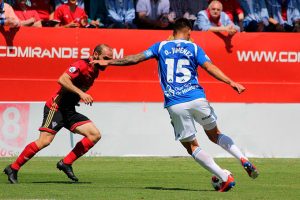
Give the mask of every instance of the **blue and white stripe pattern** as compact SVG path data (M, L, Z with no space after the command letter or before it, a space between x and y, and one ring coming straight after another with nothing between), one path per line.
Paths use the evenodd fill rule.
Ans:
M199 147L197 147L192 154L192 157L195 159L197 155L202 149Z

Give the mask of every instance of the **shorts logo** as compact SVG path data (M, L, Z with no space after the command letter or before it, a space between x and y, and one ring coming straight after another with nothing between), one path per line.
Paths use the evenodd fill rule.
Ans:
M212 114L210 114L207 116L202 118L202 120L204 120L208 119L212 117Z
M74 73L76 71L76 67L73 66L69 68L69 72Z
M56 122L52 122L52 128L53 128L58 125L57 124Z

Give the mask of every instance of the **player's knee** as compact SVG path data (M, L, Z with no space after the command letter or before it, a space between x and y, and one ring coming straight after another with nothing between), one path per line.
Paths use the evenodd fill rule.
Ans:
M42 149L50 145L52 141L52 139L48 138L42 138L44 139L40 139L36 141L36 143L39 149Z
M95 141L97 142L101 139L101 135L100 131L97 131L97 133L95 133Z
M209 124L205 126L203 126L203 127L207 135L210 140L211 141L215 143L217 143L220 132L216 125L216 123L211 123L213 124Z
M101 134L99 130L94 130L90 132L88 136L89 139L95 143L97 143L101 138Z

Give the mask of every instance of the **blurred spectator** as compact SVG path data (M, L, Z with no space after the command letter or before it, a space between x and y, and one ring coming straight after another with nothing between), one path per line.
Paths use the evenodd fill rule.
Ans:
M107 13L106 7L105 4L105 0L91 0L85 2L85 9L87 10L89 23L94 26L99 27L104 27L106 23Z
M245 18L243 22L243 26L245 31L250 32L258 32L265 31L267 30L269 25L269 20L268 22L269 17L265 2L265 0L239 0L241 6L244 11Z
M61 5L68 3L68 0L54 0L54 8L56 9ZM85 9L85 4L84 0L77 0L77 6L83 9ZM37 0L40 1L42 0Z
M88 26L88 18L84 10L81 8L77 6L77 0L68 0L68 2L67 3L60 6L55 10L54 15L54 20L56 20L60 22L59 25L67 28L86 27Z
M54 11L54 4L53 0L31 0L31 8L37 11L41 20L43 21L47 21L53 19Z
M8 5L14 6L15 4L15 0L4 0L4 2L10 4Z
M188 8L188 10L190 14L190 20L195 21L197 18L197 14L202 10L206 10L208 6L208 4L207 0L187 0Z
M152 29L166 29L168 28L170 24L168 18L169 11L170 7L170 3L169 0L138 0L136 5L137 19L138 26L139 28Z
M237 25L238 23L241 29L243 27L242 23L244 19L244 13L238 1L239 0L218 0L222 3L223 7L223 12L225 12L229 17L231 21L236 22Z
M5 1L1 0L0 1L0 25L2 26L6 26L12 28L16 28L20 26L20 22L18 18L15 14L13 8L8 4L3 2Z
M107 24L108 28L136 28L136 27L133 23L133 21L135 17L135 13L134 4L133 0L105 0L105 3L108 14L107 19Z
M184 18L188 19L190 18L190 14L188 10L188 5L186 1L187 0L169 0L170 2L170 7L169 20L172 24L173 23L179 18Z
M233 35L240 30L238 26L234 25L234 24L230 19L228 15L224 12L222 12L222 4L218 1L212 1L209 5L207 10L203 10L198 13L197 20L195 21L194 28L196 30L208 31L217 32L228 32L229 35Z
M300 1L298 0L266 0L266 2L269 14L269 21L272 26L272 31L283 32L283 31L288 32L300 32Z
M4 26L6 18L5 19L4 10L4 4L3 0L0 0L0 25L3 26Z
M27 26L38 27L42 27L41 20L36 10L30 9L26 4L27 0L16 0L15 6L14 7L14 11L16 15L19 19L21 24L21 26Z

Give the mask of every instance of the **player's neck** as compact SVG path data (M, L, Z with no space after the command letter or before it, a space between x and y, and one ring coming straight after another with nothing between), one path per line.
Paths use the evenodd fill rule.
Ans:
M180 33L176 33L178 34L174 35L174 40L188 40L188 36L187 38L186 34Z
M175 37L174 35L174 40L189 40L185 37Z

